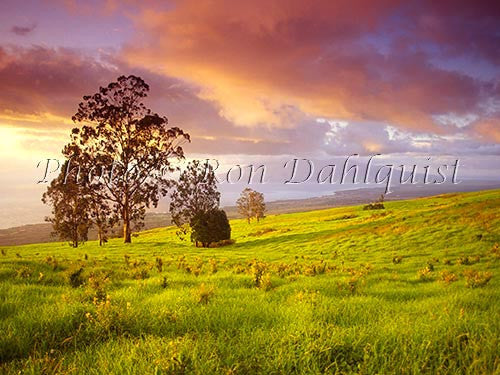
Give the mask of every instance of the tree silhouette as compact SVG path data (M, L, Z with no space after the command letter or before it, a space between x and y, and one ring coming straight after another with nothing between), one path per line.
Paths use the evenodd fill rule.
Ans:
M211 243L213 243L230 239L231 233L230 225L224 210L218 209L212 209L206 212L200 213L192 219L191 240L196 243L201 243L203 247L209 247Z
M214 170L208 162L203 163L198 160L194 160L188 164L186 169L180 175L179 179L175 185L176 189L173 190L170 196L171 200L170 207L170 211L173 223L180 228L178 234L183 235L187 234L188 227L193 227L193 219L202 215L211 210L219 208L220 194L217 189Z
M88 232L92 222L89 212L89 199L85 192L83 186L72 180L67 180L65 172L69 162L66 162L61 172L50 184L42 197L43 202L52 206L52 217L47 217L46 221L52 223L55 234L62 240L68 240L71 246L75 248L88 239Z
M166 175L179 169L172 161L185 157L181 145L188 140L190 136L177 127L167 128L168 120L146 108L143 102L150 88L140 77L132 76L121 76L106 87L100 87L99 92L91 96L84 96L77 112L73 117L73 121L87 123L81 129L75 128L72 132L72 141L64 150L65 156L85 160L91 171L95 172L95 167L109 168L105 174L101 174L100 178L90 179L86 182L89 189L93 192L95 203L104 207L109 207L115 219L122 221L124 242L131 242L132 222L138 227L142 225L146 209L152 206L156 207L161 196L165 196L173 181Z

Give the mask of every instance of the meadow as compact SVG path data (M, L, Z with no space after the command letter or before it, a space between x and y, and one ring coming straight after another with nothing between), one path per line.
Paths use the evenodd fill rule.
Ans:
M492 374L500 372L499 347L500 323L500 189L480 192L454 194L404 201L386 202L384 210L363 210L362 206L336 208L302 213L269 216L260 222L231 221L234 244L216 248L198 248L176 237L173 227L155 229L139 233L130 244L123 244L121 239L113 239L103 248L93 240L74 250L64 243L50 243L0 248L0 372L31 374L188 374L376 374Z

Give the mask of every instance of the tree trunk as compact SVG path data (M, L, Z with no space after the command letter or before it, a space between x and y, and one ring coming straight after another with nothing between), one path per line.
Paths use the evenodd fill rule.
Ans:
M77 225L73 225L73 248L77 248L78 246L78 227Z
M99 226L98 230L98 234L99 246L102 246L103 244L103 237L102 230Z
M131 235L130 220L127 215L126 219L124 219L123 228L123 233L124 243L131 243Z
M123 209L123 233L124 243L131 243L131 237L130 216L128 194L127 196L126 194ZM127 191L128 193L128 188Z

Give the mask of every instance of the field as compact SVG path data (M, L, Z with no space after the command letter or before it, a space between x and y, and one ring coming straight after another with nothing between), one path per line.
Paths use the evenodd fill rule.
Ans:
M0 372L9 373L154 374L317 374L321 373L486 374L499 373L500 297L500 190L453 194L406 201L387 202L385 210L364 210L359 206L271 216L250 225L241 219L231 221L234 244L218 248L198 248L176 237L174 228L162 228L141 232L128 246L114 238L102 249L93 241L73 250L64 242L1 248L0 265Z

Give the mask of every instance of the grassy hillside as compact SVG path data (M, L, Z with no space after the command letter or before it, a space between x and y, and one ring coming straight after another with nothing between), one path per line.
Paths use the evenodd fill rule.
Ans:
M220 248L202 249L177 239L173 228L156 229L141 233L129 246L113 239L102 249L92 241L75 250L62 243L54 243L1 248L0 265L0 373L117 373L280 374L309 373L463 373L499 373L500 287L500 190L496 190L386 203L386 210L363 211L361 207L347 207L302 213L271 216L257 224L236 220L231 222L235 244Z

